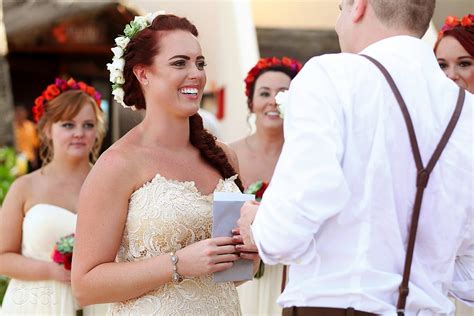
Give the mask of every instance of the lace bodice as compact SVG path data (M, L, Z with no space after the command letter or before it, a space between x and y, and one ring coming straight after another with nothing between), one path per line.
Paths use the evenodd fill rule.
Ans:
M137 261L175 251L193 243L211 237L212 225L212 206L213 194L207 195L200 194L193 181L183 182L167 179L158 174L150 181L146 183L132 194L129 203L128 215L120 247L116 258L116 262L128 262ZM240 310L237 292L232 282L214 283L211 275L202 277L186 279L178 285L167 283L148 293L138 298L119 303L113 304L110 310L111 314L131 315L240 315ZM214 191L235 192L239 190L234 181L236 176L220 181Z

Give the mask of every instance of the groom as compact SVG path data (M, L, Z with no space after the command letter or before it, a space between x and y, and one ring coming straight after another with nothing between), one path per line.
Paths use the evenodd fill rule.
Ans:
M378 68L370 60L356 54L365 54L379 61L388 71L401 93L414 126L422 161L425 166L439 142L457 103L464 106L450 139L431 173L423 198L413 259L406 307L397 312L409 315L447 315L453 313L455 307L447 297L448 292L467 303L474 304L474 235L472 221L474 209L473 194L474 163L473 148L473 95L467 92L463 104L460 90L439 68L431 47L419 39L427 30L434 10L435 0L343 0L336 28L343 53L312 58L292 82L285 120L285 144L269 189L265 193L262 204L248 203L242 207L239 227L247 248L257 248L265 264L290 264L289 283L278 301L287 315L396 315L398 292L402 279L408 237L415 196L417 172L407 126L394 93ZM420 187L427 183L419 180Z

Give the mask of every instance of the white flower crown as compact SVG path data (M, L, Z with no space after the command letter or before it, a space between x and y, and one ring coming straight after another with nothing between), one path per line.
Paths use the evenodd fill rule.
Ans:
M114 55L112 62L107 64L107 68L110 72L110 81L112 84L112 94L114 95L114 99L125 108L132 108L132 110L136 110L135 106L130 106L124 103L124 91L122 87L125 82L125 79L123 73L125 62L123 57L126 50L126 47L132 38L136 36L137 33L150 26L155 18L159 15L167 14L165 11L158 11L153 13L149 13L145 16L136 16L133 21L126 26L124 30L124 35L118 36L115 40L116 46L111 49Z

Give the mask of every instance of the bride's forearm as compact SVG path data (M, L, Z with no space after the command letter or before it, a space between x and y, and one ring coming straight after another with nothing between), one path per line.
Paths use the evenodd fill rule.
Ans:
M73 271L72 287L74 295L79 305L84 306L92 304L115 302L136 298L162 285L171 281L172 269L171 261L168 255L162 255L157 257L135 262L127 262L119 263L113 262L100 264L84 274L80 274Z

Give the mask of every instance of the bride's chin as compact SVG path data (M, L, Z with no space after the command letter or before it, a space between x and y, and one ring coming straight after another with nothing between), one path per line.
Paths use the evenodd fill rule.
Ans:
M192 107L187 108L184 110L185 114L185 116L190 117L198 113L198 112L200 108L199 106L195 106L197 107L194 107L190 108Z

